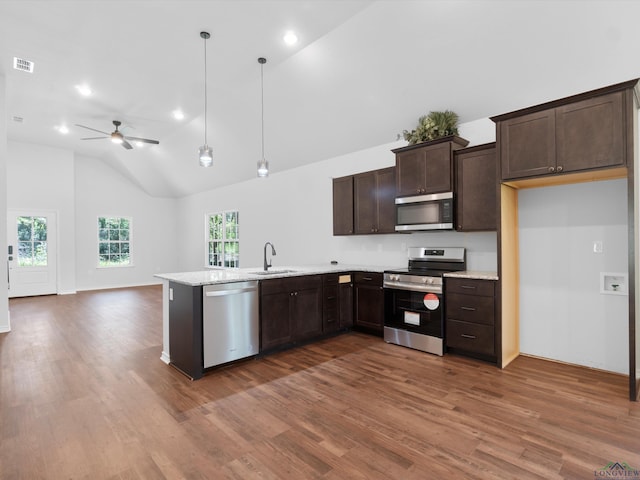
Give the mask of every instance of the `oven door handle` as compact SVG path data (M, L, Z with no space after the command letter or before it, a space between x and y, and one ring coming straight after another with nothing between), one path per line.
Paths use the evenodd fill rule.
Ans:
M437 285L423 285L411 283L399 282L392 282L386 281L383 285L384 288L421 292L430 293L436 293L441 294L442 290L441 286Z

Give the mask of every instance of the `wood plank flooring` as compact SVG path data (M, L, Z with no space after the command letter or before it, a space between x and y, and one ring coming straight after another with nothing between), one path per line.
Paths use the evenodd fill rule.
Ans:
M161 288L156 286L10 300L12 332L0 335L0 479L14 479L562 479L593 479L611 461L640 468L640 404L627 401L627 379L621 376L521 356L503 371L483 362L452 355L439 357L384 343L380 338L353 333L220 369L195 382L160 361L162 337Z

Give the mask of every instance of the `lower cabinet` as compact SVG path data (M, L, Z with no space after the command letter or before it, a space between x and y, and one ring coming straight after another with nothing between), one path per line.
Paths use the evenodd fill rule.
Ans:
M322 279L320 275L284 278L266 280L261 282L261 352L321 335L323 331L323 308Z
M384 303L383 280L383 274L379 273L357 272L354 275L354 326L369 332L381 335L383 333L384 321Z
M330 333L351 328L353 325L353 290L352 275L347 273L339 274L325 274L323 280L323 333Z
M465 354L494 362L496 358L495 326L495 281L488 280L445 278L446 316L446 326L445 335L447 348L454 352Z
M202 286L190 286L174 282L168 282L171 294L169 304L169 350L172 365L193 379L201 378L203 374L202 309Z

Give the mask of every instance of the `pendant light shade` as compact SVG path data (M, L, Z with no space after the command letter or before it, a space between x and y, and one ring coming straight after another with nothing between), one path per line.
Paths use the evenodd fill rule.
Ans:
M261 89L261 155L261 160L257 164L257 177L267 177L269 173L269 165L264 155L264 98L263 71L263 67L266 62L266 58L261 57L257 59L260 65Z
M205 127L204 132L204 144L199 149L199 164L203 167L210 167L213 162L213 155L212 148L208 146L207 137L207 66L206 41L210 38L210 34L205 31L200 32L200 36L204 41L204 100L205 98L204 107L204 123Z

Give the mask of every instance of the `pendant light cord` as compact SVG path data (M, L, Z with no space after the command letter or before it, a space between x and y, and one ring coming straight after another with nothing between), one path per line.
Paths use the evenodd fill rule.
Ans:
M264 97L263 74L263 68L264 64L265 63L261 62L261 127L262 149L262 158L264 162Z
M204 43L204 83L205 112L204 144L207 145L207 106L208 102L207 93L207 48L206 46L209 35L203 35Z

